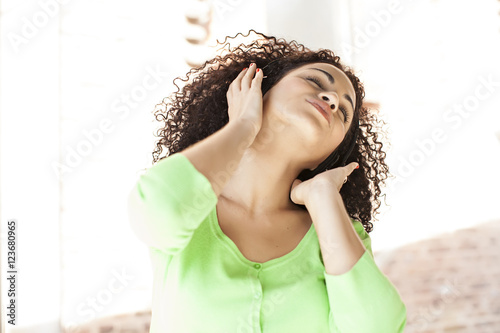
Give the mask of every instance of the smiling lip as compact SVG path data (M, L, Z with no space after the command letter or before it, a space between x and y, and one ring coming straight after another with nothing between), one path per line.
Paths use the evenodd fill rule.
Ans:
M328 122L329 124L330 122L329 114L318 104L319 103L314 102L316 101L306 100L311 104L325 117Z

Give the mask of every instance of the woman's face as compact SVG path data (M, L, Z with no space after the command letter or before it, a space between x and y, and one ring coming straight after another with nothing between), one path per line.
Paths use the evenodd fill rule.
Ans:
M310 63L297 68L288 73L263 96L263 105L264 119L280 119L293 127L292 129L297 135L298 142L304 143L303 149L314 147L311 151L314 160L318 159L318 164L331 154L334 149L340 144L347 132L352 122L356 99L354 88L348 77L339 69L331 64L323 63Z

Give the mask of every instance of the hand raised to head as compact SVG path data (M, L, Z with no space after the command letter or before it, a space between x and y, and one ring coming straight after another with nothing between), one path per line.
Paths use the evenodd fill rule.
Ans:
M296 204L305 205L307 206L314 192L327 190L340 192L342 185L346 182L347 178L354 170L358 168L358 162L353 162L343 167L339 167L329 170L327 170L319 174L314 177L303 182L299 179L295 179L291 186L290 199Z

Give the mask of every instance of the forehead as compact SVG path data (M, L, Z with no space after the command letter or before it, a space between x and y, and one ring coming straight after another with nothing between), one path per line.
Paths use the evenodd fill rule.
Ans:
M325 63L310 63L301 66L293 70L294 73L305 71L309 71L309 69L315 68L320 69L326 71L332 75L335 81L334 84L337 87L341 86L346 88L346 93L351 95L355 99L355 91L352 84L350 80L344 72L338 68L333 65ZM318 71L314 70L318 74L324 75Z

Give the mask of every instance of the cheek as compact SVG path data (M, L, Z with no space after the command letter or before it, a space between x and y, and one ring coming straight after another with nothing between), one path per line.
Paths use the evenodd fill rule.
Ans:
M271 107L280 109L284 107L286 108L292 101L294 95L294 91L290 91L281 85L276 85L271 89L267 92L263 98L263 108L267 108Z
M263 98L263 105L264 109L270 109L270 108L279 112L300 112L302 107L307 107L305 100L313 92L307 82L299 78L292 78L294 79L283 80L279 82L269 90L268 90Z
M282 80L279 82L272 88L268 91L273 93L273 95L277 97L291 99L299 95L304 93L308 87L307 83L302 80L298 79L290 79L288 80Z
M343 140L345 136L344 133L344 128L341 123L337 121L332 128L331 132L329 134L329 138L328 140L330 144L330 147L332 150L336 148Z

